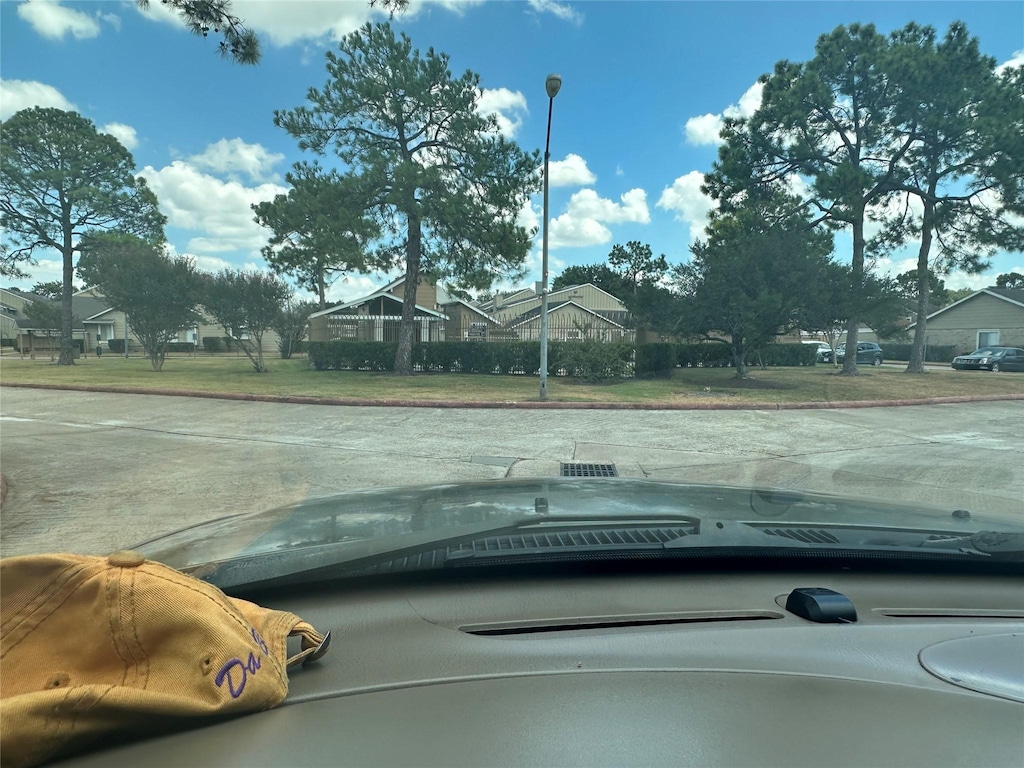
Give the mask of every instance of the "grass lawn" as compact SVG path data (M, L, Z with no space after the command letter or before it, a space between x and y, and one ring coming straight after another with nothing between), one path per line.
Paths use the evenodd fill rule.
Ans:
M304 357L288 360L268 358L269 373L255 374L246 358L230 355L168 358L161 373L152 371L146 359L109 356L83 358L73 367L58 367L46 359L25 360L6 354L0 358L0 383L91 385L267 395L291 395L369 399L459 400L489 402L537 400L537 377L442 374L418 374L407 379L384 373L342 371L320 372L310 369ZM934 370L921 375L905 375L901 369L863 367L859 377L841 377L830 367L751 369L749 379L737 382L730 369L677 369L670 380L627 380L603 384L587 384L556 377L549 378L549 400L567 402L659 403L672 404L764 404L911 399L946 396L1024 394L1024 374Z

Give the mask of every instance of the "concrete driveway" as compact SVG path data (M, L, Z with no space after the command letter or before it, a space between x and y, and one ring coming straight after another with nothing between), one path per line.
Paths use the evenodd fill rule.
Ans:
M525 476L556 476L560 460L615 462L620 475L671 480L793 487L1024 517L1024 446L1021 402L799 411L699 411L507 410L339 407L3 388L0 400L0 465L11 486L0 516L0 555L59 550L100 554L208 519L239 511L259 510L330 493L367 487Z

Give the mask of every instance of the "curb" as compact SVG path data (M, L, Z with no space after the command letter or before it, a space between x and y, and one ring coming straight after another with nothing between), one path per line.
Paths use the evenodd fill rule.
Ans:
M663 411L752 410L803 410L910 406L1001 401L1024 401L1024 394L937 397L903 400L885 400L785 403L706 403L625 403L621 402L461 401L403 400L341 398L323 398L304 396L223 393L157 388L152 389L114 386L2 383L3 387L52 390L200 398L252 402L360 407L397 407L455 409L588 410L659 410Z

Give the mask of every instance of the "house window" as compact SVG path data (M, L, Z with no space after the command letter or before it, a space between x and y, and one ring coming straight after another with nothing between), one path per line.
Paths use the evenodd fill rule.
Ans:
M984 330L979 330L977 336L977 348L981 348L991 346L997 346L1000 342L1000 331L997 329L988 329Z

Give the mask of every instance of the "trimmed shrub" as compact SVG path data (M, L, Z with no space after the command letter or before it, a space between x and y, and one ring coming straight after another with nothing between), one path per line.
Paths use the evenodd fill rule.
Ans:
M216 337L205 336L201 338L203 347L208 353L215 353L220 351L221 345L221 337Z
M196 345L192 342L171 342L167 344L166 352L171 353L191 353L195 351Z
M597 341L584 341L580 342L560 342L549 346L548 375L559 375L562 370L566 375L586 381L595 381L622 378L630 372L633 349L631 344L608 343Z
M233 339L229 336L223 336L220 340L224 343L226 351L233 351L235 346Z
M345 341L332 341L330 342L309 342L308 347L310 364L318 370L355 370L392 371L398 343Z
M762 363L766 366L814 366L817 358L817 346L798 343L791 344L771 344L747 354L746 361L748 365L757 365Z
M937 362L950 363L957 354L957 347L953 345L927 345L925 360L929 362ZM885 360L909 361L912 344L902 344L886 343L881 345Z
M110 339L106 342L108 347L111 352L119 354L123 354L125 350L125 339L121 338L119 339Z
M676 344L676 360L679 367L727 367L732 365L732 356L731 347L725 344L716 342L701 342L697 343Z
M669 377L677 362L677 356L675 345L666 342L640 345L636 347L635 362L635 376L640 377Z

